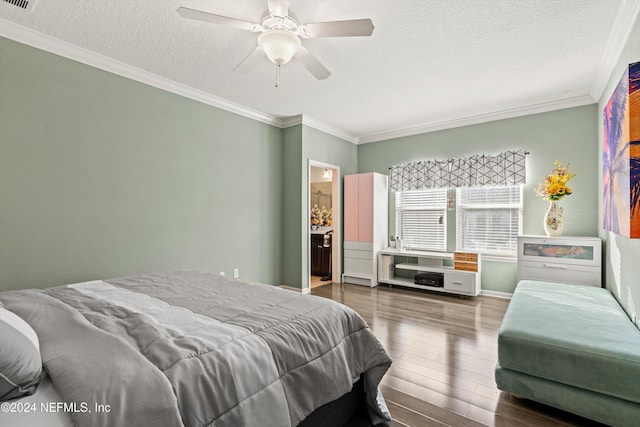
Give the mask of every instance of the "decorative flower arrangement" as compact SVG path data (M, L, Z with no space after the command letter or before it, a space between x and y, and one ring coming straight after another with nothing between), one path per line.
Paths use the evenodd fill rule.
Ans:
M324 226L331 226L332 224L332 209L328 210L323 205L321 212L321 216L322 222Z
M539 184L536 190L536 194L546 200L555 201L562 199L565 196L572 194L572 190L568 187L567 183L577 175L576 173L569 173L569 163L565 167L558 161L554 161L555 168L552 173L545 178L545 181Z
M310 217L311 221L311 225L318 226L332 226L332 209L327 210L324 205L321 210L316 203L311 210L311 215Z
M321 217L320 219L321 212L317 205L318 204L314 205L311 211L311 225L317 226L321 225Z

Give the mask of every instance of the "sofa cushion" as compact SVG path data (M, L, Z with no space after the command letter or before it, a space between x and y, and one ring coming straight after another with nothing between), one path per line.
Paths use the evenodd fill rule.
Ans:
M524 280L519 283L504 317L498 340L498 362L501 367L577 387L640 403L640 331L630 320L610 292L602 288Z

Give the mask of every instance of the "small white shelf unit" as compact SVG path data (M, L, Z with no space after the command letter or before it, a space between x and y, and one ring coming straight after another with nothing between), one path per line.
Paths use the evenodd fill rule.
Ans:
M426 290L470 296L477 296L480 292L481 287L480 256L478 253L478 272L458 270L451 266L444 265L446 260L454 260L454 253L441 252L407 251L392 249L386 249L378 252L378 282L382 283ZM439 287L416 284L413 278L396 276L396 270L407 270L417 272L423 272L444 273L443 287ZM402 257L417 258L417 263L395 263L395 257Z

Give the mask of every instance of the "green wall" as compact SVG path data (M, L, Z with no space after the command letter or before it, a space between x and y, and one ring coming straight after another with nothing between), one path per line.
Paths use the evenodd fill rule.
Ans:
M233 268L239 268L241 278L276 284L282 283L283 201L283 130L81 64L0 37L0 290L46 286L141 272L189 269L231 273Z
M542 215L547 204L532 191L558 160L570 163L578 175L573 184L574 194L562 201L566 211L565 235L600 235L605 241L605 276L607 285L633 314L640 301L639 269L640 243L601 230L601 170L602 138L601 111L626 64L640 60L640 32L637 23L598 105L585 106L410 136L357 146L302 124L283 130L1 38L0 39L0 289L38 287L141 272L180 269L198 269L216 272L239 268L243 279L308 288L307 169L309 159L340 166L342 175L374 171L386 174L393 164L428 158L443 158L524 148L531 152L527 159L528 179L524 192L524 233L542 234ZM483 262L483 289L510 293L515 285L515 263ZM449 250L455 250L453 213L450 218ZM393 194L390 201L390 233L394 232Z
M307 229L308 163L313 160L339 166L343 175L357 172L357 147L351 143L304 125L280 129L5 39L0 40L0 289L37 287L151 271L194 269L230 274L239 267L241 278L308 289L309 234Z
M303 188L301 182L303 173L302 160L302 125L297 125L283 130L284 139L283 188L283 199L284 203L283 210L283 253L282 262L283 284L301 289L303 274L302 270L303 262L303 253L301 249L301 243L303 239L303 235L301 226L303 213L301 209L303 197L302 192Z
M523 229L524 234L544 234L542 220L547 203L535 195L534 190L554 166L554 161L570 162L572 169L579 174L572 182L574 194L560 201L565 210L565 226L564 235L592 236L597 234L597 187L598 172L597 153L598 149L596 104L585 106L461 127L361 145L358 148L358 172L378 172L387 174L390 165L426 159L440 159L477 154L496 154L502 151L521 148L531 152L527 159L527 182L524 188L523 204L524 208ZM510 293L516 286L516 263L510 262L484 261L482 267L482 289ZM455 215L450 215L448 219L449 251L455 250ZM389 212L389 230L392 235L395 228L394 196L391 192Z
M357 148L354 144L305 125L297 125L284 130L284 225L284 243L283 272L284 284L293 287L305 290L309 289L310 230L309 219L309 190L308 169L310 160L340 167L340 184L342 189L343 175L357 173Z
M604 90L598 105L597 116L599 126L598 131L598 182L597 186L598 200L598 214L597 218L599 234L605 242L605 252L604 263L606 287L612 292L631 316L636 318L640 313L640 239L631 239L603 230L602 225L602 158L603 134L602 113L625 68L628 64L640 61L640 22L637 21L634 27Z

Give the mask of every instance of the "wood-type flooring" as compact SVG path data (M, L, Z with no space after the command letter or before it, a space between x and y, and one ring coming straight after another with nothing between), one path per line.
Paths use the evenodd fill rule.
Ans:
M601 426L599 424L559 410L527 400L519 399L497 389L494 379L494 370L497 360L497 335L509 300L483 296L462 298L458 296L398 287L391 288L383 285L373 288L355 285L331 283L312 289L311 294L332 299L351 307L364 318L393 359L393 364L383 379L380 387L393 418L392 426L524 426L528 427L567 426ZM362 422L354 422L354 426L361 426Z

